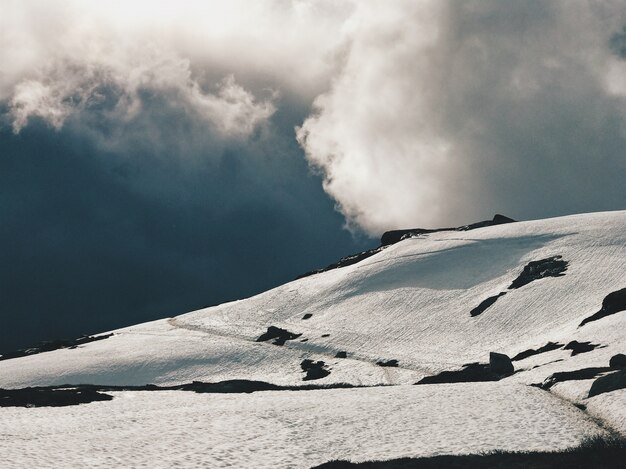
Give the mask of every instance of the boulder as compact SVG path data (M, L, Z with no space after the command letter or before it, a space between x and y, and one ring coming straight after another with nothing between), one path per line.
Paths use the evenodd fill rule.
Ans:
M490 352L489 365L491 372L497 375L502 375L506 376L514 374L514 367L511 360L507 355L499 353L494 352Z
M590 398L597 395L617 390L626 388L626 368L600 377L595 380L589 391L588 397Z
M610 358L609 365L612 368L626 368L626 355L624 354L617 354Z

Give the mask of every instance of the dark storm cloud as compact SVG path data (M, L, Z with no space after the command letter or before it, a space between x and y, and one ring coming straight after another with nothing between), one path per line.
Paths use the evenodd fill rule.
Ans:
M261 291L362 247L342 229L343 220L321 189L319 179L311 176L294 137L293 126L305 118L312 99L329 79L335 45L342 39L334 35L349 11L344 3L271 0L216 2L191 1L183 3L157 0L146 2L35 1L10 3L0 19L0 61L4 64L0 79L0 104L3 108L0 132L0 212L2 315L0 351L46 339L97 331L182 312Z
M1 350L6 350L41 340L94 332L175 314L260 292L360 247L341 227L343 221L321 190L319 180L310 176L293 138L285 138L280 132L293 133L291 128L270 127L247 141L223 141L162 103L147 103L144 116L120 129L98 119L95 111L69 119L61 131L55 131L36 119L17 136L5 131L0 137L0 219L4 220L0 229L0 284L2 303ZM160 131L160 138L152 141L144 138ZM104 145L113 133L115 142Z

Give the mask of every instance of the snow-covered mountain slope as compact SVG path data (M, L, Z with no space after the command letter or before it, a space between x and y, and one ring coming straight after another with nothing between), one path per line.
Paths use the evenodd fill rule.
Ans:
M294 281L249 299L233 302L172 318L117 330L111 338L72 349L66 349L0 362L0 387L73 383L138 384L170 384L199 379L219 380L233 378L261 379L281 384L296 384L302 381L301 356L324 360L332 366L331 374L320 382L383 383L409 383L422 376L456 368L467 362L485 361L492 350L512 356L527 349L539 347L548 342L595 341L606 347L569 358L569 352L559 351L526 360L534 365L546 358L567 358L567 366L607 363L613 353L624 352L626 315L617 314L578 328L582 320L599 310L605 296L626 286L626 212L609 212L495 226L468 232L441 232L400 242L361 263ZM470 317L470 311L487 298L505 290L529 262L559 255L569 264L563 276L543 278L507 293L479 316ZM302 335L280 347L267 342L255 342L272 325ZM375 365L378 360L398 359L399 367L391 371ZM346 351L348 359L333 359L338 351ZM541 372L533 372L533 381L540 379ZM548 371L566 367L564 363Z
M496 383L389 387L385 388L265 393L253 399L278 399L284 393L298 406L298 399L328 399L332 396L378 396L379 400L413 398L425 387L446 387L447 393L477 396L483 393L519 394L519 408L538 406L563 399L588 406L588 412L615 430L626 433L626 392L619 390L587 398L594 377L606 372L611 356L626 352L626 312L616 312L581 326L581 322L600 310L607 295L626 288L626 211L579 215L487 227L465 232L446 231L405 239L354 265L299 279L254 297L166 319L117 330L112 337L75 347L0 362L0 388L18 388L37 385L74 384L138 385L145 384L171 385L196 380L213 382L231 379L259 380L282 385L304 385L303 359L315 361L325 376L311 382L318 384L347 383L358 385L404 385L441 372L457 370L469 362L488 362L490 351L512 356L556 342L554 349L513 361L516 373ZM550 393L537 389L528 390L528 385L542 383L555 373L591 368L600 368L594 376L551 383ZM592 426L599 432L604 431L573 406L566 412L557 411L563 428ZM545 433L529 413L520 427L531 437L519 439L521 449L532 447L532 436ZM397 446L389 458L423 453ZM282 330L284 345L275 345L273 340L257 341ZM499 446L477 444L464 447L468 451L479 451ZM102 402L85 405L105 409L113 403ZM447 449L438 447L423 454L445 453ZM381 366L376 363L397 360L397 366ZM357 460L369 452L352 453ZM474 425L476 420L469 419L459 424ZM591 431L579 431L574 440ZM478 396L466 402L482 402ZM556 431L556 439L568 440Z

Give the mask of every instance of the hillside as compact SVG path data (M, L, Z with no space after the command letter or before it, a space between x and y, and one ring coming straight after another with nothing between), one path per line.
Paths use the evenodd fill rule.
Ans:
M254 297L115 331L108 337L66 348L0 361L0 388L17 389L32 386L94 385L114 400L65 407L1 408L0 434L9 440L7 460L44 468L52 456L64 465L108 466L158 461L165 467L185 461L216 466L231 464L248 467L308 467L334 459L363 460L473 453L492 450L521 451L558 450L574 446L591 435L626 434L626 377L620 355L626 351L626 211L597 213L481 227L467 231L456 230L415 233L354 264L301 278ZM182 389L194 381L215 383L243 379L227 393L196 384L196 393ZM494 352L513 358L514 374L507 370L507 362L489 353ZM240 393L253 380L265 392ZM291 390L302 385L336 389Z

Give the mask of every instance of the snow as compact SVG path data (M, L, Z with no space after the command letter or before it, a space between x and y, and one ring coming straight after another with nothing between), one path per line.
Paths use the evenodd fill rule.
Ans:
M11 388L56 384L174 384L200 380L252 379L287 385L303 384L302 359L324 360L332 374L314 383L391 384L396 386L363 389L222 396L185 393L120 393L114 401L61 409L0 409L1 421L11 423L10 437L2 433L11 451L28 450L34 461L47 453L27 445L29 432L40 436L37 444L64 445L56 436L43 432L61 417L110 419L108 428L136 427L131 419L149 419L152 411L167 419L172 430L198 442L177 419L190 418L205 441L206 457L218 458L221 453L208 451L206 441L240 448L232 452L263 451L294 461L320 461L322 457L382 458L491 449L534 449L541 439L551 449L574 444L594 427L572 403L585 403L588 414L614 430L626 433L626 395L621 390L586 399L592 380L560 382L549 392L530 387L556 372L607 366L611 355L626 352L626 313L618 313L578 328L582 320L599 310L604 296L626 286L626 211L587 214L495 226L464 232L441 232L402 241L359 263L294 281L254 297L115 331L113 337L71 349L65 349L0 362L0 387ZM405 387L426 375L459 368L467 362L486 362L491 350L512 356L527 349L541 347L550 341L565 344L576 339L601 344L593 351L573 356L566 350L549 351L514 363L518 373L497 383ZM540 279L518 289L506 290L528 262L559 255L570 264L563 277ZM272 325L303 335L280 346L255 340ZM222 443L211 417L218 415L228 428L243 426ZM263 425L270 408L279 413L278 420L303 422L293 428L281 423L269 430ZM504 291L508 292L480 315L472 318L469 312L483 300ZM100 436L115 448L114 455L125 454L127 442L103 430ZM77 432L66 448L78 448L93 436ZM382 368L375 361L398 359L398 368ZM396 443L381 444L379 435L393 432ZM41 434L31 427L30 417L40 416ZM414 428L400 432L404 419L413 420ZM275 436L276 442L263 442L263 431ZM79 459L81 451L71 449L66 457ZM334 358L337 351L347 351L348 359ZM189 456L192 447L170 457ZM435 417L433 408L447 410Z
M603 433L584 413L543 391L525 386L481 383L450 385L398 386L337 390L264 392L240 395L198 394L172 391L115 393L114 401L63 408L3 409L0 425L0 439L10 438L12 443L3 449L3 467L174 467L178 464L187 467L308 467L338 458L348 458L356 461L494 450L537 450L562 449L577 445L582 438Z

